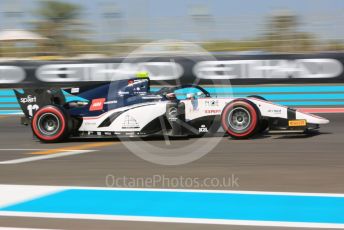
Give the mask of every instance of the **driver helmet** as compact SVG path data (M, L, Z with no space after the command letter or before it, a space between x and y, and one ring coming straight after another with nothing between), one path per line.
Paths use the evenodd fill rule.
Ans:
M176 100L176 94L174 93L168 93L167 95L166 93L166 98L169 100Z
M193 93L187 93L187 96L186 94L187 99L191 99L191 100L195 99L195 94Z

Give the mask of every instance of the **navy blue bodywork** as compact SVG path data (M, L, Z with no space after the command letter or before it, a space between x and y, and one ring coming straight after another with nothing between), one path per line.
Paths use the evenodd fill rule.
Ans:
M89 101L87 105L80 107L69 108L69 112L71 116L97 116L107 111L119 108L136 104L154 101L159 100L163 100L163 97L149 92L150 90L149 79L127 79L121 80L104 84L90 86L84 87L79 88L77 93L72 93L73 89L65 90L66 92L75 96L80 97ZM105 99L105 100L102 110L93 111L89 111L92 104L92 100L96 100L98 99Z

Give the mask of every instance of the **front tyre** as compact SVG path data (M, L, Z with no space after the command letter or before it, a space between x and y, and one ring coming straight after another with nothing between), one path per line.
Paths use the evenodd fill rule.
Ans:
M44 107L37 111L33 117L31 125L34 134L40 141L45 142L58 142L62 141L68 137L69 133L70 121L69 117L67 113L63 108L53 105L49 105Z
M255 105L251 102L247 100L243 99L238 99L233 101L226 105L222 112L221 117L221 123L224 130L232 137L236 139L245 139L250 137L256 133L259 128L259 122L260 118L259 112Z
M269 121L266 119L261 119L260 121L258 133L262 133L261 134L265 132L269 127ZM268 101L267 99L261 96L257 95L251 95L247 97L250 98L254 98L264 101Z

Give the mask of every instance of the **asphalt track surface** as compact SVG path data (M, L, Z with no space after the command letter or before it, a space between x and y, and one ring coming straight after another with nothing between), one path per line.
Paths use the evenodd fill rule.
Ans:
M221 178L233 175L239 180L232 188L210 187L206 189L216 189L262 191L322 193L344 193L344 181L342 177L344 173L344 114L321 114L332 122L328 125L321 127L320 132L312 135L264 135L248 140L233 140L228 137L219 136L204 138L204 143L219 140L217 146L209 153L200 159L184 165L172 166L159 165L148 162L132 154L119 140L78 139L66 143L54 144L43 144L33 139L30 128L19 125L19 117L11 116L0 117L0 162L36 156L52 156L66 150L96 150L96 151L20 163L6 164L0 164L0 184L83 186L89 186L106 187L106 175L112 175L118 177L139 178L160 175L170 178L178 177ZM54 228L65 229L230 229L278 229L273 227L223 226L217 225L182 224L143 222L79 220L7 217L0 217L0 227ZM190 145L195 139L172 140L168 148ZM157 146L164 147L167 143L162 139L148 140ZM161 183L157 183L153 187L162 188L171 188Z

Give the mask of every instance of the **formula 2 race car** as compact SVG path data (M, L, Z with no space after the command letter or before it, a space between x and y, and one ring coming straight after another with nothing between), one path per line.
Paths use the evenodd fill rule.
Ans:
M185 85L174 87L164 87L157 91L150 91L150 80L146 74L141 73L132 79L123 79L118 81L67 89L55 88L15 90L16 97L25 115L22 119L23 124L31 125L34 135L43 142L60 142L70 137L109 136L141 137L155 135L164 135L175 137L201 136L205 134L216 132L221 125L225 132L235 139L249 138L255 134L267 131L292 132L304 132L311 129L318 129L320 124L328 124L328 120L311 114L303 113L287 107L274 104L257 95L245 98L219 98L213 97L202 87L195 85ZM67 102L66 98L73 98Z

